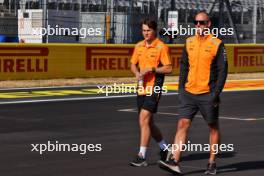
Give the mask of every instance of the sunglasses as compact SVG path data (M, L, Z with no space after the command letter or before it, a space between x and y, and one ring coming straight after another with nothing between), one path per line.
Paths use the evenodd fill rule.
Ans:
M194 20L194 24L197 25L198 25L198 22L200 25L204 25L208 24L208 21L202 21Z

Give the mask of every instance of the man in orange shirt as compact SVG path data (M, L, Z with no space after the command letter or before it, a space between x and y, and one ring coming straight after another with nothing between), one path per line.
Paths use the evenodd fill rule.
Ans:
M152 20L147 19L143 21L141 26L144 40L136 44L133 55L131 59L131 70L139 82L138 87L138 92L137 101L139 117L140 133L140 147L139 152L134 159L130 164L138 167L143 166L147 166L146 157L146 152L151 136L158 142L161 150L160 154L161 158L164 162L167 156L167 151L163 149L165 149L167 144L163 139L162 135L158 127L154 123L153 114L157 112L158 103L161 96L161 92L165 91L162 86L163 86L164 78L164 74L172 73L172 65L169 54L169 49L162 41L157 38L157 23Z
M186 143L187 133L195 114L200 111L209 128L210 157L205 174L216 174L216 166L215 162L216 154L216 148L219 144L220 139L220 135L218 119L219 113L219 102L220 104L219 96L224 86L227 75L227 61L226 54L223 42L208 32L211 24L209 16L206 12L199 12L195 17L194 23L196 30L196 35L187 39L186 43L180 63L179 94L179 118L177 126L177 132L174 141L174 146L178 148L176 149L172 147L173 156L168 161L160 162L160 167L176 174L181 174L179 164L182 146L181 145Z

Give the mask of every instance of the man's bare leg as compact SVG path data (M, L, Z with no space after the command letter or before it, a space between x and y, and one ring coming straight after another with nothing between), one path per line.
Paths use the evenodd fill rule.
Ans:
M144 109L141 109L139 116L140 135L140 146L147 147L149 143L151 135L151 131L150 124L152 116L152 113Z
M180 160L181 153L182 149L181 151L182 144L185 144L187 136L188 130L191 124L191 120L186 118L182 118L178 121L177 126L177 130L176 135L174 141L174 143L172 147L172 151L173 157L169 158L168 161L164 162L161 162L159 166L160 166L160 168L170 172L174 174L180 174L182 173L178 164Z
M141 109L139 115L140 136L140 149L138 155L131 163L130 161L130 165L138 167L146 166L148 165L146 161L146 155L147 147L149 143L151 135L151 129L150 125L152 122L152 113L144 109Z
M215 162L216 156L216 152L219 152L215 150L219 149L215 147L218 145L219 145L220 137L219 123L217 121L216 123L207 125L209 126L209 142L211 147L210 150L210 154L209 163L211 163ZM214 149L213 147L214 145Z
M220 140L220 134L218 120L217 122L213 124L209 124L209 135L210 151L210 155L209 162L206 169L205 174L209 175L215 175L217 171L216 162L215 164L216 155L218 151L219 148L218 147Z
M140 146L144 146L147 147L149 143L151 135L157 143L161 142L163 139L163 137L159 128L155 125L153 117L153 114L147 110L143 109L141 109L139 117L140 131Z
M174 141L174 145L177 145L173 147L172 150L173 157L175 161L179 162L181 154L181 144L185 144L187 136L188 130L191 124L191 120L186 118L180 118L177 124L177 130L176 135ZM178 147L178 151L177 149Z

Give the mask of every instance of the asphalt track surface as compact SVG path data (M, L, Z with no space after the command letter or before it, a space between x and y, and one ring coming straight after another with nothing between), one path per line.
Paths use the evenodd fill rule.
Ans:
M157 164L159 148L152 139L147 155L150 166L143 168L137 168L127 165L138 151L139 130L137 122L136 104L135 97L128 97L100 99L80 99L40 102L22 102L16 98L10 99L1 98L0 105L0 176L7 176L149 176L169 176L170 174L159 169ZM234 144L234 152L222 152L217 159L217 164L219 171L219 175L228 176L264 176L264 128L264 90L256 90L254 91L245 91L223 92L222 97L220 116L221 135L223 144ZM171 142L175 133L175 128L177 120L177 111L178 97L176 92L169 95L164 95L160 103L159 112L155 117L156 123L161 129L166 140ZM87 152L84 156L78 152L45 152L41 155L37 152L32 150L31 144L46 144L49 141L72 144L102 144L102 152ZM181 163L183 174L193 176L202 176L207 162L208 152L184 152ZM189 134L188 140L197 144L208 144L208 129L204 121L198 115L193 122ZM49 97L31 98L25 100L51 99ZM93 95L84 95L89 98ZM78 96L74 94L73 98Z

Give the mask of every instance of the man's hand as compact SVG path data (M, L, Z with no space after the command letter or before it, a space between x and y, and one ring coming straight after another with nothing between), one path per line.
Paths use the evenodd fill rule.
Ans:
M218 95L214 93L210 94L212 95L212 102L215 107L216 107L220 104L220 100L219 95Z
M139 73L141 72L136 72L135 76L137 80L141 80L142 78L141 74Z
M132 72L135 76L137 80L141 80L142 78L142 77L137 67L137 65L133 64L131 64L131 70Z

